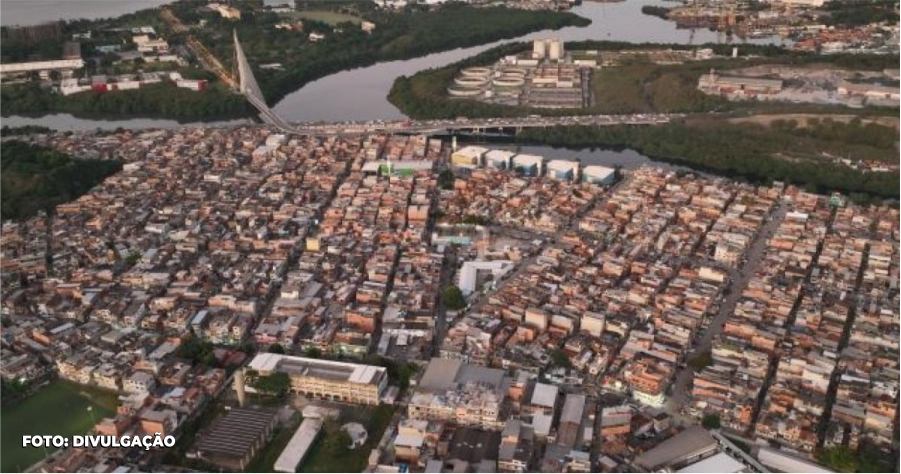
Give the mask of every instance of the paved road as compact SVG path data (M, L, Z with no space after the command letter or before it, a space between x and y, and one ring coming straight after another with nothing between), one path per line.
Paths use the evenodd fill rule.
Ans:
M744 262L739 269L730 271L731 282L730 286L731 292L722 300L718 313L705 330L694 350L688 354L687 359L710 350L715 337L721 333L725 322L733 312L738 300L755 272L765 249L767 240L771 237L788 210L788 205L784 201L780 201L751 243ZM673 385L671 394L667 402L667 409L672 414L678 414L686 405L689 393L688 388L693 378L693 370L689 365L680 370Z
M499 226L491 226L490 230L493 235L503 235L509 233L521 234L517 237L521 238L523 234L531 235L533 239L545 239L544 249L558 242L559 236L573 230L577 230L581 217L590 210L602 199L613 194L617 188L626 184L632 179L631 175L625 174L621 180L599 195L571 219L561 231L551 234L543 234L536 232ZM512 273L508 273L502 280L498 282L497 291L505 285L507 281L511 281L519 276L529 267L537 261L542 249L538 249L534 254L523 260L518 264ZM478 313L487 302L493 291L481 297L475 302L467 313Z

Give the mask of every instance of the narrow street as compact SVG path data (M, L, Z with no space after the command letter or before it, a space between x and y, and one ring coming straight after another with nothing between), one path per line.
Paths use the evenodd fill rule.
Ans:
M631 179L631 175L625 173L622 179L600 194L581 211L572 218L565 228L558 232L550 235L543 235L519 229L512 229L513 232L530 234L536 238L545 239L545 246L552 245L556 243L560 235L577 229L581 217L590 210L602 199L613 194L619 186L627 184ZM506 281L514 279L520 275L537 260L541 253L540 249L532 255L518 263L514 270L498 282L498 290L503 286ZM479 298L472 306L468 312L475 313L479 312L489 299L490 293ZM502 235L511 230L502 226L490 226L491 234Z
M729 285L730 291L722 301L719 310L714 318L704 331L697 345L685 359L689 360L696 355L705 353L710 350L714 339L722 330L726 321L733 312L739 298L756 271L766 246L767 240L772 236L788 210L788 204L780 200L751 243L742 264L738 269L729 272L731 281ZM671 394L667 401L667 410L674 415L678 415L681 409L685 407L688 400L688 387L693 378L693 369L687 365L678 372L672 388Z

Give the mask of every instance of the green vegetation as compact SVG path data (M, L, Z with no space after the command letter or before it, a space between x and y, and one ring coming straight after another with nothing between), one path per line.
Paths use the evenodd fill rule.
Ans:
M490 64L505 56L529 50L530 45L525 43L509 43L444 67L422 71L410 77L402 76L396 80L389 94L389 101L410 117L421 119L452 119L458 117L509 117L536 114L551 116L582 114L680 113L739 111L808 110L837 110L838 106L807 104L788 104L751 101L730 102L724 98L705 94L697 90L698 77L712 69L725 70L762 64L795 64L828 63L836 67L859 70L879 70L897 67L897 61L887 55L835 55L823 56L787 50L776 46L741 45L740 51L744 57L742 61L723 58L672 65L655 64L641 57L629 58L622 65L593 71L591 84L595 104L585 109L536 109L527 107L490 104L471 99L451 98L446 91L461 68ZM713 49L718 56L731 54L726 45L632 44L619 42L585 41L566 43L567 50L592 50L607 51L664 49L683 50L703 47ZM897 114L893 109L885 113Z
M456 3L445 4L434 11L411 7L399 12L376 10L373 4L354 3L352 10L345 4L316 3L316 10L340 9L377 24L372 34L364 32L356 25L342 23L335 25L343 30L337 34L334 26L318 21L306 20L303 33L274 28L284 20L277 14L269 12L249 12L238 22L223 20L217 14L200 12L196 3L179 2L173 5L173 10L184 23L195 23L201 19L207 20L207 26L196 31L196 36L229 68L233 59L232 32L235 28L268 102L273 103L308 82L342 70L367 66L380 61L407 59L454 48L473 46L522 35L534 31L586 25L591 21L567 12L526 11L501 7L478 8ZM283 70L259 70L257 66L269 63L282 63ZM307 38L310 31L326 34L326 39L313 43Z
M442 189L447 190L452 189L455 181L455 176L452 170L445 169L439 173L437 181L438 186Z
M573 367L569 357L563 350L559 349L554 349L549 352L551 357L552 361L555 366L569 369Z
M401 363L392 359L376 355L369 355L364 358L362 362L366 364L378 366L386 368L390 383L396 383L401 390L405 390L409 385L410 381L417 371L417 366L411 362L405 362Z
M110 92L87 91L65 96L51 93L36 83L5 85L0 88L0 100L3 104L2 112L4 116L46 113L69 113L79 117L110 116L131 117L135 116L162 117L184 120L198 120L204 118L226 119L247 116L253 109L242 96L232 92L225 86L219 83L212 83L202 92L177 87L169 81L147 85L139 89Z
M184 339L177 349L177 355L182 358L187 359L195 363L202 363L208 366L216 366L216 358L213 352L214 347L211 342L203 340L192 335Z
M323 427L322 431L298 470L298 472L360 472L365 468L370 451L377 446L394 413L394 407L389 405L381 405L377 407L355 407L351 410L344 410L338 422L327 422ZM346 433L340 430L340 426L349 422L357 422L363 424L369 434L366 444L353 450L349 449L350 441Z
M669 8L650 5L646 5L641 8L641 12L646 15L658 17L662 19L667 19L670 10Z
M466 224L477 225L488 225L490 222L490 218L486 216L470 214L466 214L462 219L462 223ZM515 171L520 175L524 174L524 168L520 167L516 167Z
M271 440L262 448L245 468L244 472L249 472L268 473L273 472L274 465L292 437L300 423L300 416L296 414L291 421L284 426L278 427L274 430Z
M74 159L58 151L13 140L4 142L0 147L0 188L2 219L21 219L29 217L42 210L52 213L56 205L73 200L87 192L99 182L122 169L122 162L115 160L102 160Z
M116 396L104 391L80 386L62 381L56 381L20 402L2 408L2 424L0 424L0 448L3 454L0 463L0 471L5 472L23 471L46 455L44 449L22 448L22 435L54 435L69 436L86 433L101 418L114 414L117 403ZM94 407L89 412L88 407Z
M291 382L289 375L283 372L276 372L270 375L262 376L256 375L252 377L248 377L248 383L263 394L280 398L286 394L290 388Z
M695 371L700 371L713 363L711 351L706 351L693 357L688 361L688 365L692 367Z
M3 404L7 404L11 402L16 401L27 394L31 388L30 384L17 379L9 380L4 378L0 380L0 394L2 397L0 400ZM12 323L5 316L3 322L3 328L8 326Z
M719 415L713 413L704 415L701 422L702 426L706 429L719 429L721 426L721 421Z
M202 461L197 459L190 459L186 458L185 454L190 447L194 445L196 436L202 428L209 426L215 419L225 414L225 410L224 406L214 402L208 402L203 407L199 414L184 421L177 431L177 442L174 448L166 450L163 456L163 463L182 466L198 470L202 472L210 472L213 467Z
M869 129L875 135L882 135L875 126L863 126L857 121L847 124L831 123L812 132L794 128L769 127L756 124L731 124L716 118L701 118L686 122L675 122L661 126L559 127L523 130L516 139L526 143L540 143L571 148L601 147L630 148L653 158L731 177L741 177L753 182L769 183L775 180L806 186L809 190L821 193L842 192L859 202L875 199L898 199L898 172L871 172L861 171L824 159L823 153L855 159L892 159L892 148L878 148L882 145L878 139L870 145L847 144L843 141L844 130Z
M854 473L881 472L895 472L891 465L889 460L875 448L863 443L857 451L852 450L845 446L840 446L821 449L816 454L817 459L826 466L839 472Z
M897 2L890 0L869 0L854 2L828 2L823 8L829 13L824 22L830 26L837 26L854 27L876 23L888 22L893 24L897 24L899 17L896 7Z
M277 344L272 344L268 347L267 352L275 354L284 354L286 353L284 348L282 345L275 343Z
M130 266L133 266L139 262L142 256L142 255L140 251L130 251L126 258L126 264Z
M447 309L454 310L460 310L466 307L466 301L460 288L454 285L448 285L442 292L442 303Z
M334 26L343 23L350 23L358 25L364 20L358 16L339 12L319 10L314 10L312 11L299 11L293 16L302 19L311 20L328 24Z
M42 126L29 125L16 127L9 127L8 125L4 125L0 130L0 136L4 137L51 133L52 129Z
M318 3L309 10L280 14L261 9L257 1L236 0L230 3L243 11L241 21L225 20L196 1L178 1L169 7L184 24L197 25L202 19L207 24L191 32L230 70L233 66L232 30L236 29L268 102L273 103L310 81L344 70L367 66L380 61L407 59L445 50L478 45L541 30L588 25L590 21L569 12L526 11L501 7L477 8L455 2L433 10L412 6L400 12L377 10L372 2ZM3 115L62 112L80 116L163 117L181 120L226 119L252 115L253 109L241 96L231 92L220 82L212 82L203 93L177 88L170 84L157 84L135 90L110 93L83 92L66 97L54 94L35 83L6 85L2 89ZM3 45L3 62L36 56L59 57L63 39L53 44L37 45ZM174 46L184 42L184 34L171 32L154 9L127 16L155 26ZM147 71L160 66L141 62L114 65L112 54L100 58L100 67L113 73ZM65 38L77 31L95 31L136 21L118 19L112 22L101 21L72 23L65 26ZM278 24L292 18L304 18L304 31L295 31L274 28ZM365 18L377 25L372 33L363 32L358 24ZM307 38L310 32L324 33L327 39L313 43ZM94 40L82 45L85 55L94 55ZM258 69L260 64L282 63L283 69ZM185 70L185 77L210 74Z

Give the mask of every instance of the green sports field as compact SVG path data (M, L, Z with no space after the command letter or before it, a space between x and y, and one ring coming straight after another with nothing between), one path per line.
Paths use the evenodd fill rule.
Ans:
M117 401L114 394L80 386L62 381L56 381L24 400L3 407L0 413L0 471L7 472L22 471L43 458L45 454L43 448L22 448L22 435L54 435L71 436L88 432L92 426L92 413L87 410L87 406L93 406L93 419L97 421L114 413Z

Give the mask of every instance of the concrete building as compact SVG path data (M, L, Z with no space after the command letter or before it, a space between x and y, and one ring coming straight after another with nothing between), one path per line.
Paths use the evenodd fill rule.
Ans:
M423 420L446 420L469 426L475 426L487 429L500 429L504 424L502 408L503 400L509 381L503 370L465 364L460 360L440 359L434 358L428 364L407 407L409 418Z
M527 176L538 176L542 174L543 170L543 159L541 156L533 155L520 154L513 157L511 161L511 168Z
M451 163L455 165L465 165L482 166L482 159L489 150L487 148L476 146L468 146L452 153L451 158Z
M856 84L844 81L837 87L837 93L841 95L857 95L875 99L897 100L901 99L901 94L898 87L893 87L870 84Z
M578 161L568 160L550 160L547 165L547 176L556 179L574 181L578 178L579 174L580 164Z
M493 261L468 261L463 264L458 276L458 286L461 290L464 296L468 296L476 290L479 277L480 274L488 273L492 275L496 281L508 273L514 266L513 262L508 260L495 260Z
M562 410L557 437L557 443L572 448L578 440L579 432L586 403L586 396L581 394L567 394Z
M595 337L600 337L604 330L605 324L605 317L603 314L592 312L587 312L582 315L580 322L580 331Z
M316 397L352 403L377 405L388 383L387 370L382 367L333 361L322 360L266 353L257 355L249 364L249 368L264 376L277 372L287 373L291 379L291 390L296 393L300 393Z
M533 42L533 59L543 59L545 58L553 61L557 61L563 59L565 55L564 42L558 38L554 39L538 39Z
M654 448L643 453L635 458L635 465L649 472L670 468L678 468L701 460L711 456L717 452L718 446L717 441L703 428L694 426L668 439Z
M731 76L727 76L712 70L708 74L702 75L699 80L698 88L704 92L713 93L729 94L733 93L744 94L772 94L780 92L783 87L783 81L780 79L770 79L755 77Z
M504 170L511 168L511 160L517 155L515 153L504 150L491 150L485 154L484 161L485 167L490 168Z
M612 183L615 178L616 170L612 168L595 165L587 165L582 170L582 181L600 185L607 185Z
M312 445L315 441L322 427L322 420L318 418L305 418L292 437L276 461L273 467L274 471L290 473L296 472L298 466L304 458Z
M40 61L21 63L12 63L0 64L0 75L4 76L39 71L70 71L80 69L84 67L84 62L82 58L70 59L46 61Z

